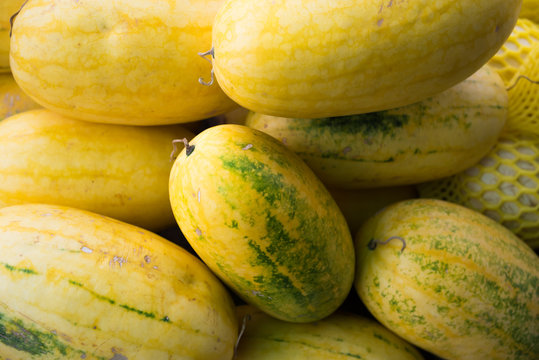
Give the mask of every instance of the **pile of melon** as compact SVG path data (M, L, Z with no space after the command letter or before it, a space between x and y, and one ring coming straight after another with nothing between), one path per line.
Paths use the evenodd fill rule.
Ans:
M416 359L539 359L539 16L537 0L335 0L1 0L0 13L0 360L69 359L129 360Z

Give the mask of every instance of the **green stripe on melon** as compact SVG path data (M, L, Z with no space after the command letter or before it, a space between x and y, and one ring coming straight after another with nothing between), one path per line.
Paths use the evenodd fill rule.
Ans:
M438 200L420 199L400 202L386 208L363 225L356 238L357 268L355 285L359 295L373 315L391 330L412 343L444 358L475 359L530 359L539 352L539 259L533 251L512 233L486 216L461 206ZM394 240L370 250L367 245L374 239L380 241L399 235L406 243L406 248L401 252L402 242Z
M307 166L298 157L276 140L259 131L237 125L221 125L206 130L191 141L196 148L189 156L183 151L174 164L170 180L171 201L178 224L196 252L227 284L247 302L254 304L276 317L291 321L302 322L315 320L332 312L345 300L353 277L353 251L351 237L345 219L330 194Z

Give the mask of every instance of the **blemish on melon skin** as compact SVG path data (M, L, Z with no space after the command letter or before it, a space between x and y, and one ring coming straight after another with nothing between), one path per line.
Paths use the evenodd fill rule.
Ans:
M115 348L111 348L111 352L112 351L114 355L110 360L128 360L128 358L122 354Z
M384 19L379 19L377 22L377 26L380 27L383 23Z
M81 246L81 251L85 253L89 254L93 252L93 250L85 246L83 246L82 248Z
M113 264L117 263L120 265L120 269L124 263L127 263L127 258L125 258L118 256L114 256L112 260L109 261L109 265L115 265Z

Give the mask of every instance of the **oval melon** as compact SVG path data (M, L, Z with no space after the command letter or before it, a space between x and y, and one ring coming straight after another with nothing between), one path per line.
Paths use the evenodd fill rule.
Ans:
M175 223L168 198L168 179L172 165L170 154L172 150L172 140L178 137L192 138L193 134L179 125L144 127L101 124L70 119L45 109L36 109L14 115L0 122L0 180L0 207L26 203L44 203L64 205L88 210L152 230L160 230Z
M399 202L389 206L366 222L357 234L355 241L357 260L355 287L363 303L382 324L409 342L445 359L504 359L534 359L539 352L539 258L535 252L510 231L493 220L471 209L445 201L430 199L416 199Z
M226 289L201 261L178 246L146 230L86 211L60 206L27 204L0 209L0 358L15 360L143 359L162 360L228 360L232 358L238 330L232 299Z
M250 112L245 125L265 132L280 140L303 159L326 185L333 188L354 189L409 185L436 179L463 171L477 162L494 146L506 122L508 97L500 75L485 65L466 80L435 96L407 106L378 112L338 117L306 119L302 118L285 118Z
M201 259L232 289L246 302L279 319L292 322L306 322L318 320L332 313L343 303L351 288L354 269L354 254L351 235L344 217L329 192L301 159L281 143L265 133L240 125L226 124L211 127L198 134L178 156L171 171L169 193L174 215L184 235Z
M272 360L295 359L326 360L355 360L359 359L382 360L394 359L405 360L420 360L424 357L412 346L385 328L374 320L352 313L339 311L319 321L302 324L294 324L276 319L250 306L243 305L237 308L238 316L244 326L241 338L239 340L236 356L236 360Z
M16 18L13 28L10 58L12 72L21 88L42 106L69 117L98 122L134 125L157 125L188 122L207 118L233 109L237 106L216 86L209 87L201 85L197 79L210 75L211 65L196 53L210 46L213 18L224 1L204 0L195 1L177 0L100 0L84 1L56 0L53 5L49 0L29 0Z
M238 104L253 111L280 117L314 118L349 115L385 110L417 102L445 90L470 76L488 61L504 43L516 23L522 0L445 0L441 1L419 0L398 1L390 0L346 0L336 1L314 0L295 1L283 0L229 0L219 10L215 19L212 38L214 71L219 85Z

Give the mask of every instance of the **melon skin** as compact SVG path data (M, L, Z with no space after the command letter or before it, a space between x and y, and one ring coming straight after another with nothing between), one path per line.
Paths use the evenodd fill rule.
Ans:
M154 231L161 230L175 223L168 197L168 179L172 165L170 158L173 139L180 137L192 138L193 134L181 125L147 127L104 124L75 120L45 109L35 109L16 114L0 122L0 170L0 207L28 203L46 203L75 207L98 213Z
M288 118L250 112L246 120L246 125L265 132L280 140L303 159L328 187L340 189L361 189L409 185L436 179L455 174L477 163L495 144L506 123L508 112L508 94L498 73L487 66L483 66L468 78L444 92L410 105L389 110L348 116L321 118Z
M232 289L246 302L279 319L292 322L308 322L318 320L334 312L344 301L350 291L354 275L354 255L352 238L345 218L327 189L301 159L281 143L265 133L240 125L226 124L212 127L198 134L177 157L172 168L169 186L170 200L177 223L192 247L204 262Z
M0 359L27 360L83 359L228 360L232 359L238 328L232 299L228 291L200 260L175 244L149 231L94 213L64 206L29 204L0 208Z
M388 0L367 0L360 3L354 0L332 2L317 0L288 1L284 0L229 0L217 11L212 32L213 61L216 80L226 94L241 106L253 111L281 117L314 118L351 115L385 110L412 104L439 93L464 80L480 68L497 52L511 32L517 20L522 0L439 1L419 0L400 1Z
M213 18L224 0L189 1L185 0L104 0L84 1L56 0L52 6L49 0L29 0L15 19L11 40L10 63L12 73L20 87L39 104L48 109L73 118L95 122L132 125L160 125L190 122L204 119L224 113L238 107L221 90L218 85L210 87L201 85L198 78L209 77L212 65L197 54L210 46Z
M446 201L430 199L415 199L395 203L380 212L365 223L356 236L355 241L357 255L355 289L371 313L385 326L409 342L440 357L448 359L533 359L539 352L539 294L537 290L539 282L539 259L533 250L508 230L493 220L473 210Z
M420 360L425 359L418 350L391 332L373 319L340 310L319 321L301 324L294 324L276 319L251 306L243 305L237 307L238 317L243 329L242 335L239 340L236 355L236 360L249 360L253 359L262 360L299 359L324 360L355 360L359 359L382 360L390 359L411 360Z

